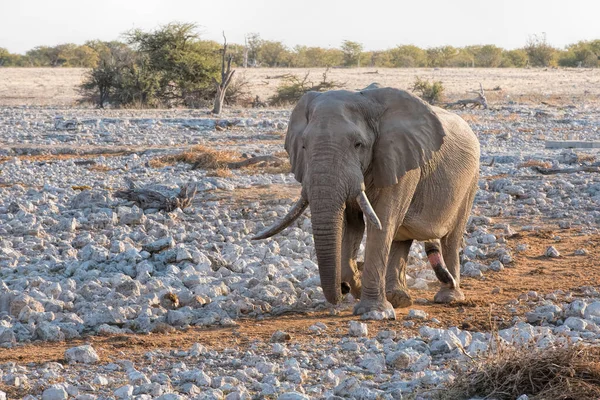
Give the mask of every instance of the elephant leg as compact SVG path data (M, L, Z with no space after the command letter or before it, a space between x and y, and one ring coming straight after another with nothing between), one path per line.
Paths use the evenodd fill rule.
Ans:
M442 250L440 241L436 239L437 240L431 240L424 243L425 250L430 264L436 275L436 276L441 283L446 285L451 288L455 288L457 285L452 274L448 270L445 263L444 259L442 255Z
M362 319L377 318L395 319L395 312L393 307L386 297L386 279L388 263L395 233L402 222L410 205L421 175L420 170L416 169L408 172L400 178L399 183L379 190L374 202L372 202L373 209L379 218L381 225L381 229L371 223L367 224L367 240L365 252L365 260L361 274L362 288L360 302L355 305L354 314L363 315Z
M395 319L396 317L394 309L392 305L387 299L385 294L386 274L387 264L390 252L393 234L390 233L390 229L385 226L380 230L370 224L367 228L367 242L365 256L365 260L362 271L362 288L360 301L354 306L354 315L362 315L364 319L382 319L382 314L374 314L374 312L383 313L383 318L388 319Z
M356 260L359 249L364 233L364 222L362 213L347 209L345 215L346 215L343 235L342 248L341 273L342 287L343 295L349 291L355 299L359 299L361 295L361 283L360 272Z
M409 307L412 303L412 298L410 297L406 283L406 274L407 260L412 242L411 239L406 241L392 242L390 254L388 261L386 276L386 298L392 305L395 308Z
M465 299L464 294L460 288L460 267L459 252L463 234L463 227L461 224L460 230L456 229L441 240L443 259L453 279L449 282L441 282L441 287L434 297L434 302L439 303L450 303L454 301L461 301Z

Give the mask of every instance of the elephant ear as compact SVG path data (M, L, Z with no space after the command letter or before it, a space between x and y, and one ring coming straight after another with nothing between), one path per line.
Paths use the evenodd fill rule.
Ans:
M306 168L306 162L303 149L303 135L309 121L309 105L320 93L311 91L303 95L291 113L290 121L288 125L285 142L285 149L289 156L292 172L298 182L302 183L304 172Z
M431 107L419 98L405 91L391 88L383 88L363 91L360 93L377 103L382 108L375 114L379 115L375 123L378 128L378 137L373 150L372 170L375 186L384 187L396 184L402 176L411 170L421 167L431 159L434 153L439 150L446 134L440 120Z

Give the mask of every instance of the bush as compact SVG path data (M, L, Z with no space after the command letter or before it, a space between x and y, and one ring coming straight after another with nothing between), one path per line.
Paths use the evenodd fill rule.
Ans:
M297 102L304 94L310 91L315 91L322 92L340 88L344 85L335 81L327 81L327 75L328 69L323 73L323 77L322 81L315 85L309 78L310 72L306 73L304 77L300 78L296 75L290 75L286 76L278 88L276 94L270 98L269 103L276 106L292 104Z
M528 40L525 49L527 53L530 65L536 67L546 67L556 65L556 58L558 51L547 43L545 35L540 36L538 35L533 35Z
M551 348L523 347L501 347L472 362L467 370L459 372L454 382L438 396L442 399L469 399L473 397L492 398L502 400L515 399L525 393L532 399L548 399L559 400L582 399L600 399L600 348L581 345L571 345L566 347Z
M441 81L437 81L431 82L429 80L423 79L417 76L415 79L413 86L412 91L417 93L421 98L431 104L433 104L441 101L443 96L444 89L443 85Z
M96 42L89 45L100 54L100 62L88 75L81 87L85 99L103 107L107 102L116 107L129 106L141 107L178 106L183 105L191 107L202 105L208 92L214 97L213 78L217 77L219 70L219 55L220 45L214 42L199 40L195 24L172 23L151 32L136 30L129 32L126 36L130 47L123 44L113 42L109 43Z

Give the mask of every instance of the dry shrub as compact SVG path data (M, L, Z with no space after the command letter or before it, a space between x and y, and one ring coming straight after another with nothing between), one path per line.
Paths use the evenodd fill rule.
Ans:
M467 399L478 396L488 399L512 400L523 394L527 394L531 400L557 400L600 399L600 347L580 345L572 345L550 349L544 349L528 346L523 347L507 346L500 347L498 351L489 353L481 358L475 359L467 370L459 373L455 381L438 396L441 399Z
M291 104L295 104L306 92L313 91L322 92L342 88L346 84L332 80L328 80L327 73L328 75L329 68L328 67L322 75L322 80L316 84L309 79L310 71L302 78L295 75L286 75L276 90L276 94L269 99L269 105L284 106Z
M226 168L229 163L238 160L237 153L233 151L225 151L212 149L201 145L197 145L183 152L175 154L167 155L152 159L149 163L151 167L158 168L168 165L173 165L177 163L185 163L192 164L196 168L211 170L214 170Z
M193 169L203 169L209 171L208 176L213 176L225 178L233 176L230 167L230 163L239 162L241 158L240 154L234 151L212 149L205 146L199 145L180 153L167 155L155 158L149 161L149 165L154 168L161 168L168 165L173 165L177 163L184 163L191 164ZM263 162L244 166L243 169L247 174L270 174L291 173L291 167L287 159L287 152L282 157L282 152L279 152L274 156L286 160L280 164L274 165L268 162Z
M546 162L539 160L530 159L518 165L518 168L528 168L533 167L548 168L552 167L550 162Z
M412 91L417 93L422 99L431 104L439 103L442 99L445 89L441 81L435 81L431 82L427 79L423 79L417 75L413 84Z

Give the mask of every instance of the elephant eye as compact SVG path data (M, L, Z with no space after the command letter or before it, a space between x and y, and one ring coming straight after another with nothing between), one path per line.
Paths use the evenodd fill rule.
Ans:
M358 149L362 147L362 143L360 142L356 142L354 146L357 150Z

